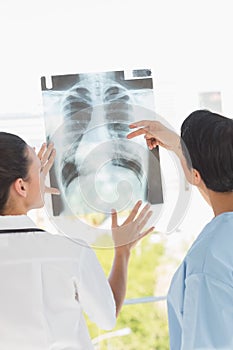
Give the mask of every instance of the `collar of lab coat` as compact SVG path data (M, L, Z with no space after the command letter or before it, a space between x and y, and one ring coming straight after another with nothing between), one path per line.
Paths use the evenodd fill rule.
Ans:
M36 224L33 222L31 218L26 215L9 215L4 216L0 216L0 229L8 229L27 228L36 228Z

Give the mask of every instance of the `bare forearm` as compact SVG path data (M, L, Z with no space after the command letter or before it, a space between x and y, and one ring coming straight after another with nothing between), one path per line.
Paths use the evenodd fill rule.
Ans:
M152 213L150 210L150 205L145 205L143 209L139 210L142 203L140 199L135 205L133 209L122 225L119 226L117 222L117 214L115 210L112 210L112 235L114 243L115 248L115 252L114 259L112 267L109 278L109 283L112 289L113 294L115 299L116 309L116 316L118 316L120 310L123 304L126 292L127 282L128 267L130 255L130 252L138 242L152 231L155 227L151 227L147 230L143 232L142 231L149 219Z
M115 249L115 254L113 263L109 278L109 283L111 287L115 299L116 307L116 316L118 316L120 310L123 304L126 292L127 284L128 267L130 254L130 251L126 249L120 247Z

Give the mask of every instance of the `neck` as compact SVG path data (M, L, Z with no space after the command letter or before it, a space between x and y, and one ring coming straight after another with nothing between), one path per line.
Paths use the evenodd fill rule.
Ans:
M13 211L9 210L9 211L7 210L5 211L0 215L4 216L8 216L23 215L27 215L27 213L22 211L18 211L12 210Z
M8 200L3 211L1 215L5 215L3 216L10 215L27 215L27 211L23 204L24 203L20 203L16 204L16 202L11 199L8 199Z
M208 189L208 194L215 216L219 215L226 212L233 212L233 192L223 192L225 193L216 192L209 190Z

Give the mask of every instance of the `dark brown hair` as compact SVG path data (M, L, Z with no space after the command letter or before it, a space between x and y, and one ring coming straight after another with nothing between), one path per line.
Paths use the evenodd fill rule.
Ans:
M184 147L183 148L183 152L186 158L189 167L198 170L207 188L217 192L233 192L233 120L207 110L196 110L189 115L184 121L181 127L181 137L189 153L189 158Z
M28 158L27 145L25 141L16 135L5 132L0 132L0 215L2 215L9 196L9 191L12 184L17 178L21 178L26 180L28 175L28 168L30 162Z

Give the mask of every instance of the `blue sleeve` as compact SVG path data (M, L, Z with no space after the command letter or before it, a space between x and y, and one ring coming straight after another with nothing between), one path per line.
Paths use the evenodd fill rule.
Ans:
M201 350L208 349L217 349L226 350L233 349L233 333L232 329L233 325L233 288L229 285L222 282L206 274L201 273L189 276L186 281L183 310L182 335L182 350L192 350L197 349Z

